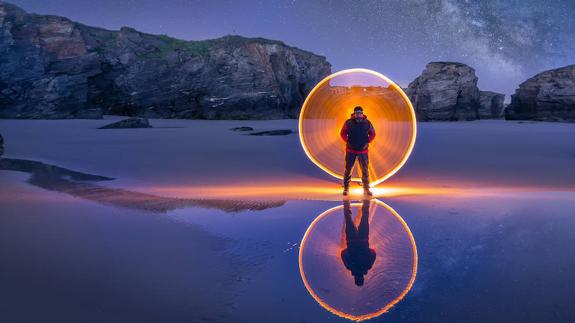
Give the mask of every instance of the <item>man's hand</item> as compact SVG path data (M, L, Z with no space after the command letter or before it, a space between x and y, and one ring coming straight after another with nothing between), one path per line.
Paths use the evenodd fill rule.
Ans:
M368 142L371 143L374 139L376 135L373 125L370 122L370 127L368 131Z
M348 127L347 122L345 122L340 132L340 136L344 142L347 142L348 138Z

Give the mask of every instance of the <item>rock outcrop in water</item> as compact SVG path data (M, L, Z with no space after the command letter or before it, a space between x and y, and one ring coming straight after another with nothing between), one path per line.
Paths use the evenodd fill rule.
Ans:
M243 119L295 118L305 98L314 85L331 72L331 67L324 57L272 40L231 36L202 41L183 41L163 35L146 34L126 27L113 31L83 25L59 16L29 14L15 6L0 1L0 118L98 118L105 114L166 118Z
M511 97L511 103L506 109L505 118L511 120L529 120L552 121L575 121L575 65L570 65L561 68L545 71L534 76L519 85L519 87Z
M463 63L451 62L432 62L427 64L422 74L409 84L406 93L414 105L418 119L422 121L443 120L455 121L460 120L473 120L483 118L500 118L504 95L493 92L480 91L477 86L478 79L473 68Z
M0 158L3 155L4 151L4 140L1 134L0 135Z

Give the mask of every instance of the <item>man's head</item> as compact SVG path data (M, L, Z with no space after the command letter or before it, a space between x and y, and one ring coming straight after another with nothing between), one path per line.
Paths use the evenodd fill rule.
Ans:
M356 106L354 109L354 113L355 117L362 117L363 115L363 108L360 106Z

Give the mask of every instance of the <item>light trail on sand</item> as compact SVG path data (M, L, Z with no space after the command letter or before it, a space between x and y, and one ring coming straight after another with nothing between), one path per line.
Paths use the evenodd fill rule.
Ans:
M214 186L169 186L139 187L138 190L164 195L184 198L189 197L211 199L231 198L238 199L304 200L316 200L337 201L342 199L340 187L332 183L308 185L284 185L280 183L257 184ZM388 185L372 188L374 198L412 197L423 196L437 196L453 198L494 197L525 197L532 194L550 193L554 198L561 194L572 197L575 190L558 189L554 190L547 187L527 187L501 186L495 187L483 186L479 188L475 186L446 186L442 187L411 183L411 185L400 185L394 186ZM349 198L361 198L364 190L360 187L351 187Z

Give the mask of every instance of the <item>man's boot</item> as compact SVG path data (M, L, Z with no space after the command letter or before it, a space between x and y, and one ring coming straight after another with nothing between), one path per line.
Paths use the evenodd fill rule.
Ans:
M359 162L361 171L362 179L361 177L362 185L364 190L364 194L368 196L372 196L374 194L370 191L369 182L369 176L368 167L369 163L368 156L367 154L360 154L358 158L359 158Z
M370 189L368 185L365 185L364 188L364 194L368 196L373 196L373 194Z
M346 171L344 174L343 185L343 190L342 194L346 197L349 193L349 186L351 181L351 177L350 173Z

